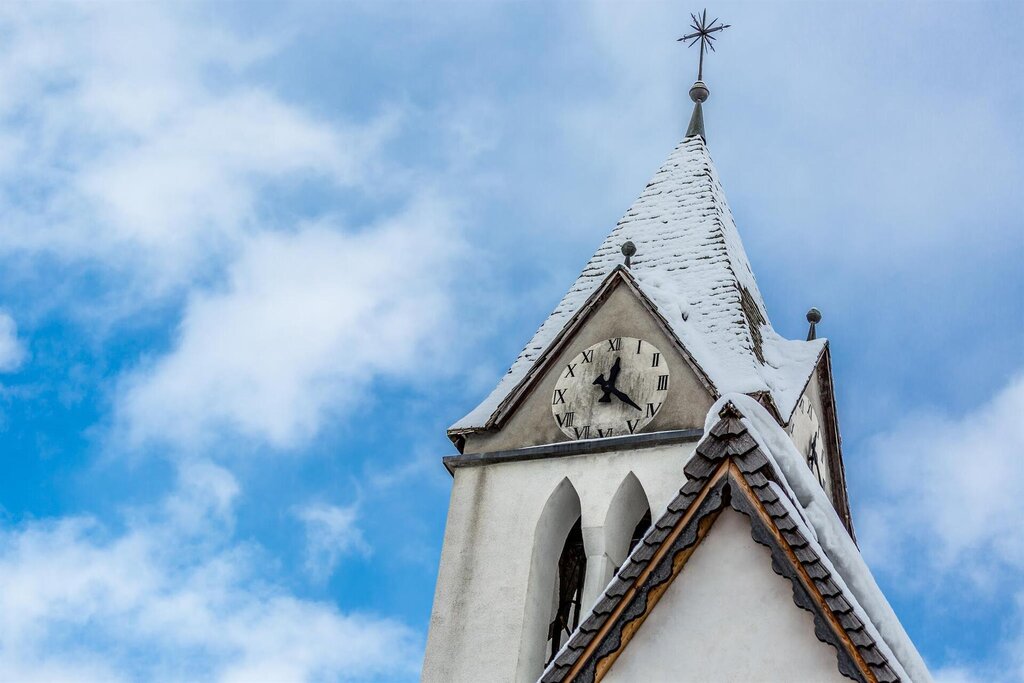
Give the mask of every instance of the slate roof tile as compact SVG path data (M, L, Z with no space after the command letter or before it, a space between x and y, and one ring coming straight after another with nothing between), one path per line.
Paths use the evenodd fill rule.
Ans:
M875 677L883 683L895 683L900 680L845 596L843 587L832 576L812 545L804 536L800 525L769 484L769 476L777 478L771 463L757 448L753 452L757 458L735 455L733 459L764 460L764 469L742 474L745 482L750 486L813 583L820 596ZM558 683L593 643L597 630L601 628L643 571L643 565L659 550L672 528L667 522L659 526L656 522L657 536L649 533L647 538L656 539L652 544L639 544L612 581L590 615L571 637L563 652L545 672L541 680L547 683ZM669 581L673 554L695 542L702 509L705 516L722 504L721 484L712 490L673 543L672 551L666 553L645 579L645 583ZM643 613L643 604L635 596L630 604L610 625L611 632ZM664 514L679 522L696 498L680 493ZM737 440L736 430L728 427L710 431L704 442ZM817 621L816 634L822 639L841 647L824 621ZM807 602L807 594L801 589L793 592L794 602L806 609L818 609L813 601ZM857 672L852 660L840 652L837 663L843 673ZM754 537L763 543L774 543L771 533L758 532ZM773 564L789 556L780 550L773 552ZM795 582L800 581L792 569L782 574ZM702 479L688 479L682 490L697 482L706 482ZM637 596L649 589L637 584ZM702 465L690 471L705 472L706 466ZM702 445L705 453L714 447Z

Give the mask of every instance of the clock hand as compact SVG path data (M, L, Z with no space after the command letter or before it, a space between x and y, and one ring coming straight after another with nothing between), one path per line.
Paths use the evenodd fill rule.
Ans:
M603 393L602 397L597 401L607 403L611 401L609 393L613 390L612 383L604 378L603 372L593 382L594 385L599 385Z
M612 386L614 386L616 382L621 369L621 357L617 357L614 363L609 372L609 376L608 383Z
M611 392L624 403L631 406L637 410L642 410L642 408L634 402L633 402L631 398L623 392L617 389L612 388Z

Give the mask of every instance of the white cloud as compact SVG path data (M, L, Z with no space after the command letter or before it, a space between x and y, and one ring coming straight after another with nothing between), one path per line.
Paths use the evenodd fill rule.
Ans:
M865 542L877 539L884 542L867 547L873 560L880 563L906 561L900 549L919 560L921 550L938 570L960 570L979 561L984 567L1024 569L1024 536L1020 532L1020 522L1024 517L1024 498L1017 494L1024 489L1024 419L1024 374L1019 374L985 404L965 416L909 415L893 430L876 438L869 447L876 469L879 490L864 518Z
M312 503L296 509L295 514L305 524L306 542L306 569L314 579L322 581L330 576L343 556L350 553L369 554L370 548L357 525L359 514L357 505L337 506L324 503Z
M17 325L11 316L5 312L0 311L0 372L10 372L18 369L24 360L26 353L24 346L17 336Z
M875 569L894 578L899 591L918 595L939 618L947 618L951 609L976 609L985 604L990 615L1001 614L1003 640L989 652L990 660L983 662L963 662L967 655L950 646L948 666L937 671L936 679L945 683L972 683L976 681L1016 681L1024 676L1024 562L1024 534L1020 533L1024 512L1024 459L1024 374L1018 374L984 404L960 417L932 414L909 415L869 445L875 485L858 519L859 537L865 554Z
M0 664L0 680L36 681L209 680L232 682L397 679L414 677L420 644L414 632L398 622L369 615L346 613L328 603L298 598L258 574L266 563L259 547L223 541L215 530L232 520L231 504L238 487L229 473L210 464L196 463L182 471L178 488L163 505L143 511L118 534L88 516L32 522L0 531Z
M316 432L327 412L374 405L368 385L375 377L413 374L437 377L443 328L450 314L449 274L461 249L452 233L446 209L433 202L420 202L401 216L361 232L347 234L312 225L290 234L267 234L251 239L230 270L224 287L194 294L188 303L174 349L128 378L120 397L120 420L133 443L161 439L183 445L197 445L225 431L265 440L280 448L295 446Z
M315 178L336 186L358 186L375 172L373 153L392 121L386 116L363 127L349 127L311 115L249 79L246 72L280 47L259 36L243 39L216 28L215 22L189 15L190 8L182 6L88 4L62 7L33 3L0 8L0 31L5 35L5 49L0 54L0 142L5 142L0 158L0 252L56 259L67 265L98 264L105 276L121 284L108 289L114 312L130 313L164 295L174 293L228 258L249 235L271 228L260 212L261 195L277 184Z

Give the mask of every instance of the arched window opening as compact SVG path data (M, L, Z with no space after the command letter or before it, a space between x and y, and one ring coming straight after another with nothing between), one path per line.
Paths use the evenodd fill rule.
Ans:
M582 533L581 517L575 523L567 536L558 561L554 611L553 617L548 627L548 636L546 664L550 662L560 649L562 641L574 631L579 624L587 562Z
M641 541L652 523L652 518L650 510L648 508L637 524L632 533L629 548L627 555L631 554L636 545Z

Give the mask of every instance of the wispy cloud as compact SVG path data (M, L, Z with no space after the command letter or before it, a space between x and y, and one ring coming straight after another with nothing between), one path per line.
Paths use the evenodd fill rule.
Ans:
M211 464L197 463L182 471L179 485L163 503L148 509L133 510L128 526L120 533L90 517L71 517L30 522L0 533L0 679L25 681L213 680L227 682L330 680L357 681L411 677L417 668L418 636L398 622L365 614L346 613L331 604L299 598L269 580L261 570L267 551L255 545L226 541L217 530L233 522L232 502L239 489L229 473ZM328 520L331 532L338 532L337 515L313 515Z
M0 311L0 372L9 372L17 370L22 364L27 354L23 342L18 338L16 322L7 312Z
M1021 459L1024 448L1024 374L1018 373L1005 387L984 404L964 415L911 414L871 442L868 449L875 474L874 486L858 519L864 552L875 569L894 578L900 591L929 598L925 604L937 612L946 612L966 589L973 597L972 609L980 602L991 605L1005 615L1003 627L1010 636L996 654L998 661L952 665L941 673L939 680L960 681L984 680L1011 681L1024 677L1024 663L1019 645L1024 642L1024 542L1020 524L1024 517L1024 464ZM968 655L951 648L952 663Z
M130 440L138 445L155 438L193 447L225 433L260 439L281 448L294 446L316 433L326 415L353 408L371 408L375 401L368 385L376 378L419 372L427 377L439 374L440 333L450 312L449 272L461 249L445 207L425 200L394 218L354 235L318 225L287 234L267 234L248 240L221 289L196 292L189 300L173 350L139 369L126 381L120 399L120 419Z
M306 570L314 580L323 581L333 573L339 562L346 554L355 553L363 555L369 554L370 548L357 524L359 516L359 507L355 504L343 507L320 502L303 505L295 510L295 516L305 525L306 543Z
M261 196L282 183L319 180L333 187L353 187L369 179L375 168L372 154L390 125L388 115L358 127L327 121L292 104L247 77L249 70L275 53L275 37L241 39L190 13L196 8L153 5L110 6L99 4L61 6L35 3L7 5L0 15L6 46L0 57L0 135L7 144L0 158L1 251L55 261L65 267L93 268L106 284L104 314L130 314L211 274L251 235L280 227L261 213Z

